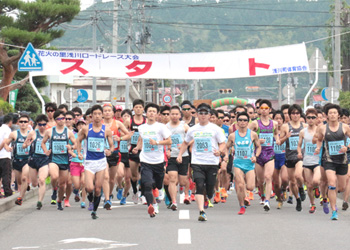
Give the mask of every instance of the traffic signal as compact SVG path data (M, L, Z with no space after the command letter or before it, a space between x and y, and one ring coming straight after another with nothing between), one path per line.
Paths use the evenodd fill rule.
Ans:
M219 89L219 93L222 94L229 94L233 92L232 89Z

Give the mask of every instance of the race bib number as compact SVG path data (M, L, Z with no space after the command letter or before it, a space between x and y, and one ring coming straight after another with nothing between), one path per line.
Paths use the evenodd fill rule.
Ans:
M67 154L67 147L66 149L67 142L63 141L53 141L52 144L52 153L55 154Z
M238 159L245 160L250 159L251 154L251 150L250 147L236 147L235 150L235 158Z
M128 153L128 146L127 141L120 141L120 152L123 153Z
M139 132L134 132L134 133L131 138L131 144L132 144L136 145L138 141L139 136Z
M88 151L93 152L103 152L104 150L104 138L97 138L92 137L88 138Z
M40 141L38 140L37 140L35 148L35 154L45 154L41 146L41 139ZM50 148L50 143L48 142L45 143L47 150L51 149Z
M158 151L158 145L152 145L150 144L150 140L149 138L147 139L143 139L143 151L146 153L154 152ZM155 140L157 139L152 139Z
M313 156L318 154L315 154L315 152L317 145L315 144L310 143L312 142L308 142L306 143L305 144L305 154L308 155Z
M183 143L183 139L182 139L181 135L177 134L175 134L171 136L172 143L171 146L173 148L177 148Z
M260 133L259 135L259 139L265 139L265 141L262 145L261 143L261 146L272 146L273 140L273 134L271 133Z
M211 138L195 138L195 148L197 152L212 152Z
M281 144L283 145L277 145L275 142L274 146L274 150L275 154L281 154L285 153L286 143Z
M346 145L347 147L350 143L350 138L347 138Z
M23 148L23 143L18 143L16 144L17 150L17 155L22 156L27 156L29 155L30 147Z
M292 150L297 150L297 149L299 138L300 137L297 136L293 137L289 137L289 149Z
M344 141L343 140L339 141L332 141L328 142L329 150L329 154L332 155L338 155L345 154L340 151L342 147L343 145L344 147Z

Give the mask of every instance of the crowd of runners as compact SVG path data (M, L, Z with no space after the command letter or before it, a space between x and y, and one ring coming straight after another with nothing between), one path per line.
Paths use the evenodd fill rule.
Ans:
M20 195L14 203L21 205L29 186L38 187L37 210L42 209L47 181L52 182L51 204L61 210L70 206L70 197L74 196L75 202L80 202L80 207L89 210L93 219L98 218L96 213L103 196L103 208L111 211L113 198L124 206L129 198L136 204L141 203L147 204L147 212L151 218L160 212L158 204L164 198L167 208L176 211L179 203L190 204L195 201L199 211L198 221L207 221L206 208L226 202L229 190L236 189L238 201L238 215L244 215L254 197L254 192L259 193L261 208L268 212L274 207L282 209L283 203L296 204L296 211L302 211L304 201L309 197L309 213L315 213L319 201L325 214L331 214L331 220L338 220L338 209L336 205L337 193L343 192L342 210L347 210L350 188L348 166L350 127L349 111L334 104L327 104L323 107L308 107L304 112L298 104L284 105L278 110L274 110L269 100L257 100L255 104L239 105L227 112L212 109L210 105L202 103L195 107L190 101L183 101L180 106L159 106L153 103L144 104L143 100L134 100L132 110L109 104L95 105L87 110L85 115L78 106L69 111L67 106L48 102L45 107L46 114L38 115L33 123L27 114L22 114L14 121L14 115L5 115L0 130L0 175L5 198L13 194L13 179ZM177 193L183 193L179 202ZM272 205L273 198L277 201Z

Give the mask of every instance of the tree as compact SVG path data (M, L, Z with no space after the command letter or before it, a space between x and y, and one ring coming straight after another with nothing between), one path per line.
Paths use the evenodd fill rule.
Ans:
M4 44L8 44L25 47L30 41L36 49L41 47L55 39L63 36L64 31L56 27L60 24L71 21L80 11L80 0L38 0L34 2L24 2L20 0L1 0L0 3L0 61L2 68L2 80L0 86L5 88L0 89L0 97L7 100L10 91L10 87L5 87L10 85L18 69L17 64L24 50L22 49L12 49L17 47L12 47Z

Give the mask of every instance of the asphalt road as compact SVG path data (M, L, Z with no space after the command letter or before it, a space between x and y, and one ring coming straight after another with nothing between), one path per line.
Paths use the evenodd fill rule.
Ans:
M308 210L309 206L308 199L303 204L303 211L298 213L295 209L295 200L293 205L285 203L282 210L276 210L277 202L271 201L271 211L266 212L259 203L257 195L244 216L236 215L239 209L235 192L229 196L226 204L218 204L213 208L207 208L208 222L198 222L198 213L196 204L186 205L180 203L178 211L167 210L163 201L160 205L160 213L154 218L150 218L145 205L134 205L129 198L126 206L120 206L118 201L113 201L113 208L110 212L103 209L98 210L98 220L92 220L88 211L79 207L79 203L75 203L72 196L71 203L72 207L60 211L50 204L49 193L44 200L44 206L41 211L36 210L36 197L25 201L22 206L17 206L6 212L0 213L0 249L43 249L47 250L62 249L115 249L123 247L133 249L261 249L348 249L348 239L350 224L350 211L339 211L339 221L330 221L330 214L325 215L318 204L316 214L309 214ZM342 202L338 199L338 208Z

